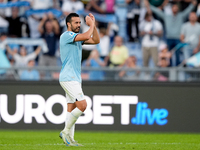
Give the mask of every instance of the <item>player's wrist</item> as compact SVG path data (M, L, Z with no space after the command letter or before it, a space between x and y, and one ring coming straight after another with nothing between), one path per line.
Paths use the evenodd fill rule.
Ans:
M92 24L88 26L93 27L96 26L92 23Z

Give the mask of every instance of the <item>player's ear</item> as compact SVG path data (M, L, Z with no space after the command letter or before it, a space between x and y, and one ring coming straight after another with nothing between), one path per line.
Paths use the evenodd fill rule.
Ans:
M67 22L67 27L70 28L71 28L71 23L69 22Z

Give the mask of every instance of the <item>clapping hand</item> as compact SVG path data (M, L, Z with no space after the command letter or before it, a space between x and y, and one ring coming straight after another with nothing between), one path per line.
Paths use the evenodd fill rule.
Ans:
M89 17L91 18L94 23L95 23L95 18L93 14L91 13L89 13Z
M86 23L89 27L90 26L94 24L92 19L90 18L92 17L86 16L85 21L86 19Z

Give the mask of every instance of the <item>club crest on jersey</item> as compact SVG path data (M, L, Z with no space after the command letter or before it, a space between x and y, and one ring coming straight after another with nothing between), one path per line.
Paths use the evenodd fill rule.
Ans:
M74 33L72 32L69 33L70 36L74 36Z

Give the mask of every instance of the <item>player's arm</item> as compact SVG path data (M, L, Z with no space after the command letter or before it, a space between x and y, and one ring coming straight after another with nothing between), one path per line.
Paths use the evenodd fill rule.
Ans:
M89 16L86 16L85 20L86 18L86 24L90 27L88 31L84 33L80 34L77 34L77 35L74 40L74 42L81 41L85 41L90 39L92 34L93 34L94 28L94 24L92 20Z
M99 35L97 30L95 26L94 29L93 36L91 38L84 42L84 44L98 44L100 41Z
M94 25L93 36L91 38L84 42L84 44L98 44L100 41L99 33L98 32L96 26L95 27ZM89 15L92 20L94 24L95 25L95 17L90 13Z

